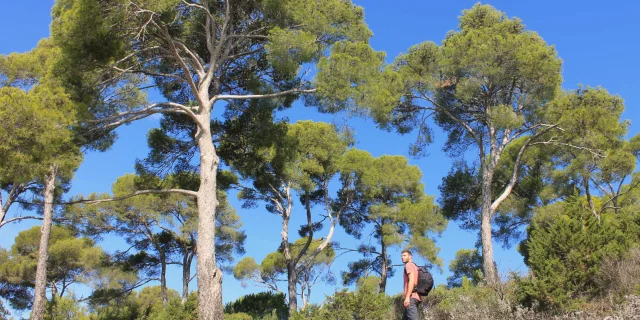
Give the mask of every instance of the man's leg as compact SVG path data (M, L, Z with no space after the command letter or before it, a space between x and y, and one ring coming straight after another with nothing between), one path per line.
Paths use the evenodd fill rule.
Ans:
M417 299L411 298L410 301L410 305L409 307L405 309L403 316L403 320L419 320L418 315L418 306L419 302Z

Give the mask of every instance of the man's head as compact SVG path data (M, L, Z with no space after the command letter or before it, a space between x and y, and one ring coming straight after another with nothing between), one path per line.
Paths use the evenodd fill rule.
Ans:
M412 253L408 250L406 249L402 251L402 256L401 254L402 262L405 263L412 262Z

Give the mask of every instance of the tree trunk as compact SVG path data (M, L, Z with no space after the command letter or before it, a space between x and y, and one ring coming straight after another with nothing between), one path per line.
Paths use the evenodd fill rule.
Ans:
M182 304L186 303L187 299L188 299L189 289L189 284L191 277L190 272L193 255L189 252L187 248L185 248L185 254L183 257L183 277L182 282L183 280L182 299Z
M199 120L207 126L200 128L196 138L198 143L200 154L200 184L198 192L198 218L197 267L198 289L198 312L200 320L223 320L222 285L222 274L216 264L215 249L215 213L217 204L216 185L216 177L219 160L213 144L211 132L208 126L210 119L210 115L205 111Z
M583 175L583 183L585 191L586 198L589 206L589 208L595 217L600 221L600 217L596 210L591 194L590 190L589 181L587 177Z
M161 261L161 288L162 302L163 308L166 307L167 302L168 300L167 293L166 272L166 263L165 256L166 255L162 254L160 255Z
M40 320L44 318L46 299L47 271L48 256L49 258L48 247L52 224L53 208L53 202L55 187L55 180L57 172L57 166L52 164L49 175L45 183L44 198L44 217L41 229L41 234L39 248L39 256L37 266L35 281L34 300L30 320Z
M297 273L295 264L289 263L287 264L288 282L288 286L289 308L289 314L292 315L297 311Z
M304 302L304 308L306 309L310 301L311 293L311 283L309 283L307 287L307 293L306 300ZM307 281L309 281L308 279Z
M381 274L380 284L379 287L380 293L384 293L386 289L387 278L388 270L387 272L388 264L386 252L386 246L383 240L383 238L381 238L381 253L382 257Z
M306 289L307 288L303 281L300 282L301 286L301 299L303 306L302 304L302 309L305 309L307 304Z
M497 270L494 263L492 241L492 228L491 221L493 214L491 207L492 201L491 187L493 175L493 169L488 169L485 163L483 166L482 205L481 237L482 245L483 268L485 280L490 284L496 284L499 280L497 274Z
M4 219L6 215L6 213L4 209L4 203L2 201L2 196L0 193L0 227L2 224L3 221L4 223Z

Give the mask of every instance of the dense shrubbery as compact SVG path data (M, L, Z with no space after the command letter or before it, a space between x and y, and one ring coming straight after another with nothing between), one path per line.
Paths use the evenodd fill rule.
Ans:
M225 306L225 314L231 319L241 320L242 319L263 319L284 320L288 318L288 307L285 301L285 295L282 293L263 292L259 293L246 295L233 302L229 303Z
M361 278L358 282L356 292L349 292L345 290L339 291L332 296L328 297L322 306L313 305L297 314L291 318L295 320L304 320L302 319L315 320L333 319L340 320L384 320L393 318L393 310L390 297L383 293L379 293L379 278L374 277Z
M605 293L602 286L598 286L598 275L605 260L614 261L620 260L629 250L637 233L637 226L629 221L630 216L626 214L605 213L597 217L585 209L584 199L574 198L566 202L557 203L539 210L527 231L528 238L519 247L531 272L528 276L516 278L518 299L524 306L538 310L550 310L563 311L582 310L581 305Z

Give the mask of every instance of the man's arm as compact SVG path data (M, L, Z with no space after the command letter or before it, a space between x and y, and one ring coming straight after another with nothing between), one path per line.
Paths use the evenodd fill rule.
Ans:
M417 269L414 265L414 268L408 268L407 272L408 276L409 279L407 288L407 292L405 292L405 301L411 300L410 299L411 295L413 292L414 287L417 281L417 272L413 269Z
M413 289L415 285L415 281L412 275L414 273L410 273L409 276L409 280L407 290L407 292L405 292L405 300L410 300L411 294L413 293Z

